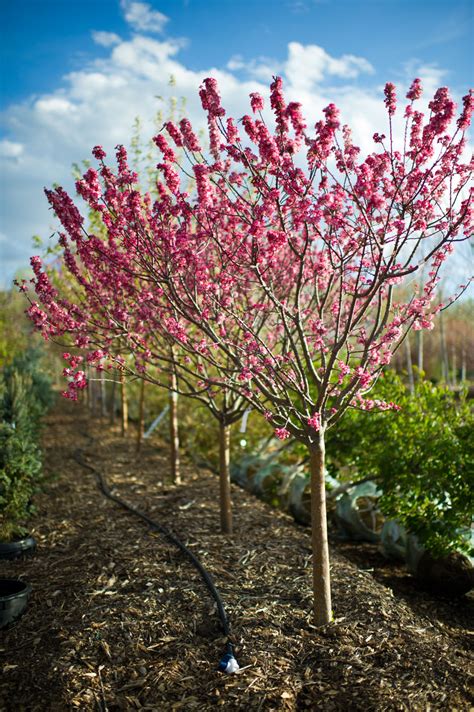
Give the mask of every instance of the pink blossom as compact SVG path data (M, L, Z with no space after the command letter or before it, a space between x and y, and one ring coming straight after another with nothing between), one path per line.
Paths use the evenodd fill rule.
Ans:
M287 240L287 237L285 233L281 231L269 230L267 233L267 238L270 245L273 249L277 249L282 246L286 244Z
M254 92L250 94L252 111L255 113L262 111L263 111L264 107L264 101L262 97L259 93L255 92Z
M415 78L412 83L409 90L406 95L407 98L412 101L416 100L420 98L422 94L422 86L421 79Z
M171 166L167 163L161 163L156 166L163 172L166 184L171 193L175 195L179 194L180 188L180 178L178 172Z
M199 199L201 204L205 206L210 202L212 195L212 187L208 178L208 171L206 166L202 164L197 164L192 167L196 178L196 182Z
M276 119L277 130L282 134L286 133L288 130L288 120L285 112L286 106L282 89L283 83L281 77L274 77L270 88L271 92L270 97L270 101L271 107L274 111Z
M241 120L245 130L247 134L252 141L256 141L258 138L258 133L257 128L255 123L250 116L244 115Z
M389 116L391 116L395 113L396 109L396 89L394 84L390 82L387 82L384 89L385 99L385 104L388 110Z
M311 417L307 419L307 421L308 425L316 431L319 431L321 427L321 418L319 413L314 413Z
M98 145L94 147L92 151L93 155L96 159L100 161L104 159L106 157L106 153L105 152L101 146Z
M164 128L165 128L177 147L183 147L183 139L180 131L176 125L173 122L169 121L164 124Z
M290 433L286 428L282 427L278 428L276 428L274 432L276 437L281 440L284 440L290 437Z
M225 111L221 105L221 100L217 82L214 78L206 78L200 88L200 95L203 108L208 111L210 116L221 117L225 115Z
M227 132L227 139L230 144L237 143L240 139L238 130L235 124L233 118L229 117L226 122Z
M165 138L162 134L159 134L153 138L154 142L163 154L165 160L172 162L176 161L176 157L174 152L169 145Z
M469 93L463 97L463 110L461 115L457 122L457 126L463 131L467 129L470 125L472 116L474 109L474 90L471 89Z
M340 385L343 381L346 375L348 375L351 371L351 367L341 360L340 359L337 363L338 369L339 371L338 382Z
M193 152L201 152L201 147L198 140L196 135L193 130L191 124L189 120L184 117L180 122L180 126L181 132L183 139L184 146Z

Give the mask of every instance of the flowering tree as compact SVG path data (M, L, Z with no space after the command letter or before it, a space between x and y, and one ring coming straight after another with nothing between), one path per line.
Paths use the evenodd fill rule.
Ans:
M306 444L310 453L314 604L315 622L322 625L331 619L331 605L324 477L325 431L336 424L348 408L378 410L398 407L369 397L370 388L410 329L429 329L440 306L433 303L440 267L456 244L472 232L472 202L466 188L473 166L463 162L465 135L473 109L473 93L464 98L462 112L451 130L456 108L445 87L438 90L429 105L429 117L414 108L422 93L420 80L415 80L408 92L402 131L397 126L395 86L385 85L389 135L374 134L375 150L362 160L347 125L341 128L338 109L331 103L310 134L297 102L285 103L280 79L275 77L269 98L276 122L271 129L265 121L263 97L251 94L251 106L256 117L242 117L243 138L233 118L226 119L215 80L204 80L200 96L208 118L210 153L206 157L188 120L164 125L173 142L184 151L188 164L178 166L174 152L162 132L154 140L164 156L159 168L158 199L153 202L135 189L123 149L119 148L117 176L105 164L103 150L96 148L103 186L96 171L90 169L78 185L79 194L100 213L107 228L107 241L94 246L94 237L83 238L80 214L63 191L48 195L85 267L95 262L108 265L100 279L111 280L121 295L108 309L114 316L100 333L105 352L113 354L113 329L119 324L122 335L131 343L143 371L152 356L145 335L136 326L142 322L158 324L183 353L199 349L200 359L215 370L202 376L203 386L240 395L272 423L279 438L295 437ZM62 309L74 320L73 332L82 318L78 306L57 304L39 268L34 282L42 306L33 303L28 313L48 336ZM181 189L182 172L194 175L197 189L190 194ZM71 263L71 271L79 282L83 279L81 271ZM74 259L66 245L65 260ZM82 288L94 290L89 281Z

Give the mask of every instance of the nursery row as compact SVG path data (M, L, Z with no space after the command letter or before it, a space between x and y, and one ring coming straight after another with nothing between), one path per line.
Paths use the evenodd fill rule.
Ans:
M421 554L426 551L434 561L457 552L472 557L471 522L474 509L472 479L474 468L474 415L464 393L455 395L445 388L420 380L413 395L393 372L386 372L377 385L374 397L397 401L402 407L398 412L389 411L374 418L363 412L350 412L338 429L329 431L327 442L327 467L325 476L329 516L341 535L363 540L381 542L385 555L409 560L411 572L416 573ZM26 520L34 504L33 495L41 485L41 454L37 443L40 417L51 401L50 380L39 371L40 350L19 353L3 373L2 396L1 541L19 539L26 531ZM126 435L130 417L136 424L136 449L157 430L174 444L171 453L171 478L179 482L179 453L180 445L196 463L218 471L220 455L218 422L206 416L200 403L186 399L178 406L177 395L152 386L100 379L91 381L86 395L90 410L113 422L120 417L122 434ZM231 479L276 506L286 509L301 523L309 524L311 519L311 497L308 464L304 449L295 441L287 440L283 443L274 437L271 425L248 409L242 420L229 429L228 458ZM446 580L446 589L456 591L456 565ZM470 589L470 571L467 582L458 581L458 587ZM221 524L225 528L225 514L221 513ZM461 570L469 559L461 558Z
M393 372L386 371L373 395L400 403L401 411L384 413L375 418L363 412L349 413L339 428L328 433L326 483L329 518L338 531L333 533L356 540L378 542L387 557L407 561L411 573L420 575L430 589L453 594L466 592L473 586L472 557L474 553L471 524L474 508L472 474L474 470L474 415L465 391L454 395L449 389L418 380L413 394ZM257 414L248 411L230 430L230 476L233 481L275 506L290 512L298 522L308 525L310 521L310 481L305 451L297 442L288 440L283 443L273 436L272 428ZM185 399L179 406L179 434L181 446L196 464L219 472L219 426L196 401ZM145 396L141 384L127 385L127 416L137 424L137 444L151 436L156 428L169 440L176 436L169 417L169 398L163 389L147 387ZM120 413L117 385L98 380L91 383L88 399L91 410L114 421ZM444 567L434 565L441 559L446 559ZM175 481L176 465L174 461L171 476Z
M308 124L300 102L286 100L281 77L274 77L269 92L270 113L258 91L250 93L250 114L238 119L227 116L215 78L203 80L199 95L208 127L207 147L186 117L178 123L167 121L153 140L161 156L150 185L141 184L123 145L117 145L114 166L101 145L91 149L97 166L88 168L76 182L77 193L84 202L89 220L60 185L46 191L47 200L60 222L57 258L45 265L39 255L31 258L34 279L17 283L29 302L28 316L45 339L67 343L64 396L75 401L97 372L114 379L136 378L191 397L203 404L218 423L221 527L224 534L233 534L229 464L230 429L249 408L261 414L281 441L294 438L305 448L311 479L311 516L315 624L323 625L331 621L332 612L326 509L325 462L328 439L350 410L388 412L401 408L397 401L372 396L378 380L398 348L408 341L410 331L432 330L436 316L448 305L436 302L442 268L458 244L473 232L468 186L473 169L465 153L466 135L474 108L474 95L465 95L460 114L446 86L437 90L424 115L422 81L416 77L405 96L401 112L396 88L390 81L384 86L385 123L373 137L373 149L364 158L334 103L327 104L317 124ZM172 449L176 449L176 413L171 400ZM468 284L456 288L449 303L460 299ZM433 546L443 546L444 522ZM433 506L443 499L442 488Z
M468 709L472 704L467 667L470 651L469 627L474 602L471 595L456 599L432 596L405 574L403 566L386 562L373 544L331 541L335 622L316 630L311 624L311 555L309 529L295 524L289 516L233 484L231 489L235 513L233 538L219 536L218 477L204 468L198 468L182 453L182 485L169 482L169 449L161 436L166 433L164 417L155 436L145 439L138 459L135 450L135 426L130 422L127 438L121 437L119 422L110 427L104 417L93 417L85 406L59 400L47 417L42 439L47 487L35 497L37 511L29 524L38 542L38 553L26 561L3 562L7 575L27 579L34 590L21 622L0 635L0 708L11 709L13 699L18 710L62 712L67 709L156 710L188 709L209 712L220 707L236 710L361 710L379 712L383 709ZM143 526L139 520L103 496L93 475L73 458L78 447L89 464L103 473L114 493L176 533L201 560L221 593L232 626L231 635L241 669L237 675L222 675L216 670L224 643L215 606L190 564L166 539ZM188 409L183 402L179 408L183 419ZM249 435L258 419L249 418ZM161 410L152 408L147 423Z

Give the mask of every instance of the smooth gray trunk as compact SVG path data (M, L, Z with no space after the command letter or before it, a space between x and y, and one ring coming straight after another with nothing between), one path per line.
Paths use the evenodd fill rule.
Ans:
M417 365L419 372L423 372L424 362L424 353L423 334L423 330L416 331L417 337L416 335L417 343Z
M116 411L115 413L116 403L116 379L114 378L111 389L110 402L110 406L109 421L112 426L115 422Z
M405 346L406 358L407 370L409 389L410 393L413 395L415 391L415 387L414 378L412 358L410 340L408 334L405 339Z
M100 392L101 412L101 416L105 418L107 415L106 392L105 376L103 371L101 371L100 378Z
M137 433L136 448L136 452L139 453L141 448L144 431L144 415L145 393L145 380L142 380L140 386L139 405L138 418Z
M452 367L452 384L455 388L456 387L457 383L457 368L456 349L454 344L452 347L451 353L452 355L451 359Z
M325 459L325 450L324 433L320 431L318 442L309 445L311 481L311 527L313 571L313 604L314 622L317 627L329 623L332 619L329 554L327 531L326 496L324 469Z
M439 314L440 322L440 340L441 362L441 367L442 381L447 384L449 377L449 367L448 354L446 340L445 329L444 316L442 310Z
M178 411L178 395L175 390L177 387L177 381L175 373L172 373L170 377L169 406L169 419L170 433L171 455L171 475L172 481L176 484L181 484L180 468L179 445Z
M231 501L230 475L230 425L220 422L219 449L219 472L220 494L220 512L221 532L230 535L233 533L232 508Z
M120 375L121 389L121 434L124 438L128 429L128 401L127 394L125 377L122 371Z

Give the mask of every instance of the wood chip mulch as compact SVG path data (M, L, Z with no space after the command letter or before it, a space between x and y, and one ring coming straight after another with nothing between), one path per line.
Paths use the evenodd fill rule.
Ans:
M34 557L17 562L0 562L0 576L25 578L34 588L25 616L11 629L0 633L0 710L8 712L155 710L302 710L471 710L474 700L469 692L472 631L467 624L474 610L473 593L456 601L437 599L418 589L402 568L386 564L373 547L332 542L333 623L319 630L312 627L310 545L308 530L242 490L233 487L235 534L232 540L219 534L217 476L186 463L183 467L184 484L176 486L169 483L166 445L157 438L145 445L139 458L135 455L133 432L125 439L104 420L91 419L84 407L61 402L48 418L44 434L45 468L51 478L45 492L38 496L32 531L39 543ZM215 670L225 647L214 604L197 573L177 549L100 493L94 476L72 458L77 447L82 448L89 463L101 470L116 493L172 530L197 554L214 578L231 619L240 673L227 676Z

